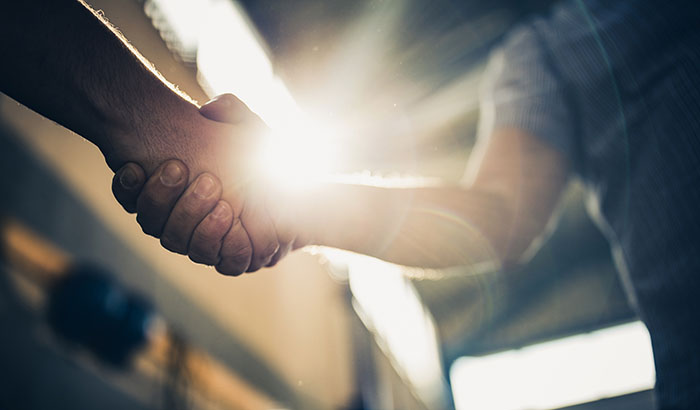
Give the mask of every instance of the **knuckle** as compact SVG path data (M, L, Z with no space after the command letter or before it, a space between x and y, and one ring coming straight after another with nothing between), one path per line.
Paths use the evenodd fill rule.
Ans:
M226 258L231 257L240 252L240 251L244 246L245 245L236 244L231 241L230 242L227 237L227 239L224 245L221 250L221 254L222 258Z
M159 233L150 219L138 213L137 218L137 222L140 226L143 232L147 235L157 237Z
M276 240L265 243L259 251L256 247L253 251L254 253L250 264L246 272L252 273L257 271L268 264L273 258L279 249L279 244Z
M144 191L139 197L138 200L137 205L141 212L145 211L148 212L154 212L154 210L161 209L169 204L161 197L163 196L156 195L152 192L148 191Z
M228 276L238 276L242 274L243 270L239 269L234 266L224 263L220 263L215 266L216 271L223 275Z
M185 254L186 252L185 246L183 245L181 240L170 235L165 234L160 237L160 242L163 247L168 250L180 254Z
M208 209L204 209L211 205L212 201L211 199L200 199L193 195L187 195L182 202L180 213L181 212L183 218L189 219L202 216L202 214Z
M225 258L229 264L235 266L237 270L244 273L249 266L251 261L252 251L249 247L243 247L237 252L228 256Z
M213 242L219 241L221 236L215 227L208 224L200 224L196 229L196 233L193 238L192 245L200 247L204 247ZM198 245L201 243L203 245Z
M242 245L234 248L230 248L225 251L222 250L221 255L222 262L226 262L225 265L234 265L241 268L241 271L245 271L245 270L249 265L251 260L252 252L252 248L248 245Z
M216 265L219 261L219 249L216 242L205 242L193 239L190 244L188 255L195 262L210 265Z
M246 252L252 252L251 246L246 236L239 235L239 232L243 230L242 225L238 220L235 220L228 233L224 239L224 243L221 249L221 253L222 257L227 257Z
M253 252L252 247L248 244L237 248L226 257L231 260L238 265L247 265L250 261Z
M206 253L199 250L191 250L188 255L191 260L196 263L207 265L211 266L219 264L219 257L210 254L206 254Z
M193 237L193 242L195 237L197 242L201 242L207 244L207 246L213 242L220 242L228 230L231 224L220 221L213 221L207 218L195 228L195 234Z
M275 240L276 241L271 241L265 244L261 252L260 253L260 258L265 259L271 258L279 249L280 247L279 243Z

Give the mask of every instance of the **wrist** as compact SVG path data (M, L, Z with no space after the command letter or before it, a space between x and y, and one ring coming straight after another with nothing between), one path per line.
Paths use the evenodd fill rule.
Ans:
M374 204L379 190L373 187L336 183L328 183L303 192L285 193L276 196L277 200L278 214L285 229L293 231L296 237L303 238L304 244L335 247L353 251L373 249L379 246L374 242L381 241L372 225L379 225L375 213L381 214L381 209ZM389 218L381 218L383 223Z
M191 130L198 128L198 123L203 121L195 105L177 96L169 101L164 100L154 101L143 108L135 109L128 115L105 121L102 138L96 142L110 168L114 171L127 162L139 163L149 175L162 161L173 158L184 159L177 155L186 151L185 142L190 139Z

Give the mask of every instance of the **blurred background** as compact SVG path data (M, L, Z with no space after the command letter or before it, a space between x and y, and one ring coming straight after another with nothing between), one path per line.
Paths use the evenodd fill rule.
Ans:
M648 335L628 306L602 236L586 215L579 184L572 182L554 236L527 265L509 272L462 269L421 272L338 251L321 249L297 251L274 268L236 278L225 277L161 248L157 240L143 235L133 216L122 211L110 192L111 174L95 146L0 94L0 246L0 409L142 408L301 409L652 409L653 365ZM477 133L479 84L487 57L510 27L536 13L546 13L553 1L357 0L90 0L165 77L201 103L222 92L234 92L275 130L286 155L269 170L294 179L319 171L406 181L414 177L459 182ZM303 117L298 129L284 126Z

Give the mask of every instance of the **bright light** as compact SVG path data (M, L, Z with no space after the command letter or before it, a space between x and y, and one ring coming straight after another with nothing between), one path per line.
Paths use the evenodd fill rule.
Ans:
M450 370L456 409L461 410L474 410L552 409L654 388L655 374L650 339L646 328L640 321L597 331L565 338L524 348L481 357L466 357L458 359Z
M260 156L260 168L264 173L266 178L282 188L297 190L310 187L317 183L322 182L333 172L334 161L337 157L336 146L334 142L338 140L339 131L329 127L325 127L316 122L309 121L292 125L288 128L280 129L274 129L266 138Z
M332 251L334 261L346 261L349 269L349 284L357 303L358 314L369 329L379 336L379 342L388 357L392 358L398 371L405 377L418 395L432 409L448 408L444 400L445 395L440 356L433 320L422 304L413 286L402 271L402 267L373 258L341 251Z
M144 8L147 15L152 18L153 24L161 32L164 39L170 45L175 47L182 57L189 61L193 60L196 52L199 40L200 30L203 25L205 14L210 0L147 0L144 4Z
M237 96L271 128L272 132L266 136L259 157L260 172L272 184L271 188L297 189L325 179L332 171L332 166L338 160L336 146L341 129L311 118L302 111L283 82L274 73L272 64L258 35L244 13L235 2L228 0L198 0L194 2L182 0L149 0L145 7L156 23L168 38L175 38L185 53L196 52L196 58L199 80L211 96L229 92Z
M262 172L268 181L278 188L300 188L321 180L331 172L331 166L336 159L335 145L339 132L310 118L303 113L281 80L273 74L272 65L255 32L243 13L233 2L212 0L208 12L207 23L201 31L197 56L197 64L200 78L212 94L232 93L246 103L250 109L261 117L272 130L262 145L259 161Z

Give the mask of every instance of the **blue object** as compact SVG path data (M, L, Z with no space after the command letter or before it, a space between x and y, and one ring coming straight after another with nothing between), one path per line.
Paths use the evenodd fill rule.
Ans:
M94 266L85 265L75 267L51 289L47 315L51 328L63 338L90 351L102 360L116 366L125 366L131 354L146 343L148 325L154 315L151 305L141 297L126 290L104 271Z

